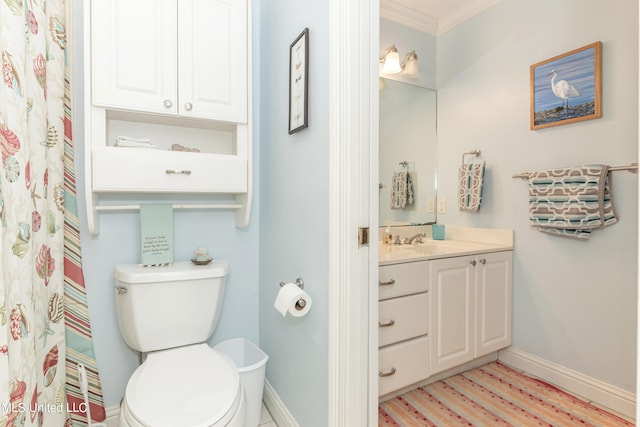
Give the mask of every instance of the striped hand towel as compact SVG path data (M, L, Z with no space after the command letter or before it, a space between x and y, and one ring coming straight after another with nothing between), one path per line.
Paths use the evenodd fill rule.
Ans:
M468 211L477 212L480 208L482 198L485 164L484 160L483 162L473 163L463 163L459 169L458 204L460 211Z
M592 230L617 223L612 197L611 179L608 166L602 165L590 165L537 171L530 174L529 179L529 200L530 224L540 231L565 237L585 240L590 238Z
M397 210L406 208L408 205L412 205L414 202L414 198L413 179L410 172L406 171L399 172L394 172L392 180L391 192L392 190L391 199L391 209Z

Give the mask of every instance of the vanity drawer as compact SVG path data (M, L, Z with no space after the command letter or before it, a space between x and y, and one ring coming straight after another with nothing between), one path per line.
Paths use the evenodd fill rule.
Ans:
M428 378L429 374L429 363L428 359L429 349L429 344L428 337L425 336L389 346L379 350L379 396L381 396L417 382Z
M390 299L379 302L379 345L380 347L422 335L428 334L428 292L414 295Z
M379 300L384 300L390 298L422 292L426 292L429 287L428 279L429 275L428 261L415 262L387 265L379 267Z

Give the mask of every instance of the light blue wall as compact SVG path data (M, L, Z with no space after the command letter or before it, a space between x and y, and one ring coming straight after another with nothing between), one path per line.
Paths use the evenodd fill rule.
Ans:
M389 79L407 82L416 85L432 89L436 89L436 36L428 33L419 31L381 17L380 22L380 57L388 47L394 44L398 50L402 63L405 55L414 49L418 57L420 72L419 78L415 79L404 77L403 74L385 75Z
M118 405L123 395L126 383L137 364L137 354L126 346L120 335L115 314L113 283L113 270L117 263L139 263L139 215L131 213L109 213L100 215L100 233L96 238L87 233L84 191L84 151L83 130L84 122L82 100L83 95L82 54L82 1L74 0L74 21L73 32L75 65L74 70L74 138L76 149L76 162L79 210L84 269L96 355L100 372L106 406ZM189 260L196 246L208 246L212 257L229 260L230 266L223 309L218 326L210 340L211 345L231 337L244 337L258 344L258 247L259 197L260 183L257 174L254 178L255 193L250 225L245 229L236 229L234 212L222 211L190 212L177 210L174 215L174 251L176 260ZM255 173L258 169L259 146L254 151ZM188 315L188 313L167 313L167 315ZM257 134L254 142L259 145Z
M466 226L506 228L515 230L513 309L513 345L529 353L631 392L635 392L638 237L638 176L627 172L613 172L614 197L619 223L594 232L590 241L576 241L543 234L529 227L527 182L512 178L513 174L533 170L593 163L625 165L638 160L638 3L634 1L603 2L599 0L543 0L537 1L503 0L494 6L438 37L437 54L438 78L439 196L448 199L448 213L438 215L438 222ZM603 118L534 131L529 130L529 66L596 41L602 41ZM456 200L457 171L462 153L473 149L480 149L487 166L482 206L479 213L458 212Z
M261 136L260 175L261 188L260 225L260 345L270 357L265 375L301 427L327 426L328 342L328 190L329 88L328 47L329 39L328 2L305 0L297 1L271 0L262 2L260 17ZM305 27L309 27L309 128L288 136L289 47ZM301 276L313 301L310 313L304 318L282 317L273 307L281 281L291 282Z

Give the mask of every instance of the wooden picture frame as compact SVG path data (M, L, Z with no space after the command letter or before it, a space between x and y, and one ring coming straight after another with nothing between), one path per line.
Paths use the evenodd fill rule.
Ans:
M289 128L288 133L292 134L308 127L308 69L309 47L309 29L306 27L290 46L289 89Z
M602 42L596 42L588 45L537 63L530 66L530 100L531 104L530 115L530 129L534 130L571 123L594 119L602 117L601 96L601 58Z

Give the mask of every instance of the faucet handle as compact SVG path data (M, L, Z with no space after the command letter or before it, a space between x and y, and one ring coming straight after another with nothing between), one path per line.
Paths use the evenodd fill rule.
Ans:
M400 239L399 235L396 235L394 239L393 244L397 245L401 245L402 243Z

